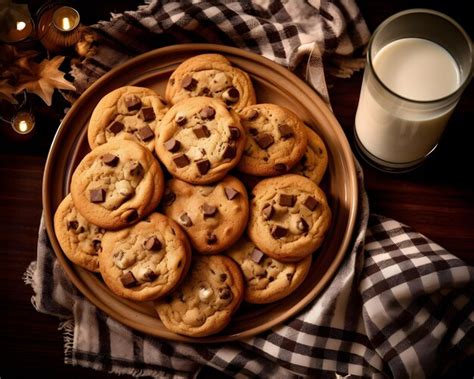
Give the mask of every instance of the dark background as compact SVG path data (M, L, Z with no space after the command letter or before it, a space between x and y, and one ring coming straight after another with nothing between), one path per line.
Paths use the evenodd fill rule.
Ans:
M45 107L41 99L32 99L37 119L36 131L24 139L13 134L9 125L0 122L0 252L2 259L0 266L0 303L2 307L0 314L0 378L27 377L41 373L50 378L105 378L113 375L64 365L62 333L57 330L58 322L56 318L35 312L30 301L32 289L24 284L21 278L29 263L36 258L37 233L41 212L41 186L43 170L49 146L59 124L66 101L56 92L52 108ZM472 166L474 162L472 151L474 92L472 83L464 94L449 124L439 148L423 167L409 174L397 175L383 174L363 164L372 212L376 212L408 224L468 262L474 265L474 192L472 184ZM461 1L393 1L366 0L357 2L371 32L387 17L403 9L422 7L443 11L460 23L472 37L472 13L466 8L468 3ZM352 145L352 129L363 73L357 73L350 79L330 80L330 96L335 114ZM107 20L110 13L136 8L141 2L117 0L94 1L74 1L68 2L80 11L82 24L89 25L101 20ZM32 14L42 5L42 1L30 1L29 5ZM216 377L216 372L206 371L200 377Z

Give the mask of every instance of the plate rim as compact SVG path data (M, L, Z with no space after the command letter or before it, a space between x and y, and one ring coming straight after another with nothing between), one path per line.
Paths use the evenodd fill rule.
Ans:
M358 203L358 185L355 165L351 148L344 131L335 116L324 101L309 85L286 68L260 55L239 48L222 45L198 43L196 44L178 44L155 49L132 58L118 65L95 81L91 86L84 91L72 106L61 122L54 137L46 160L42 184L42 194L43 212L46 230L56 257L69 278L75 286L86 298L112 318L132 328L160 338L173 341L200 343L213 343L226 342L251 337L277 326L290 317L296 317L310 302L315 300L330 283L335 275L348 251L348 247L351 242L357 217ZM76 270L78 269L67 260L58 243L54 231L54 213L51 206L51 198L47 196L48 182L54 162L54 157L60 148L60 140L69 121L77 113L81 103L81 98L85 98L98 87L107 82L119 72L157 55L177 53L184 50L191 52L229 54L253 61L270 68L287 77L306 95L313 101L319 104L318 108L331 123L337 125L334 131L343 147L344 162L350 175L347 179L354 191L349 193L350 201L353 205L348 212L347 228L336 255L321 279L294 307L271 320L270 325L265 324L257 326L243 332L230 335L218 335L201 338L189 337L171 333L170 337L144 331L140 324L131 318L125 318L96 296L91 289L87 287Z

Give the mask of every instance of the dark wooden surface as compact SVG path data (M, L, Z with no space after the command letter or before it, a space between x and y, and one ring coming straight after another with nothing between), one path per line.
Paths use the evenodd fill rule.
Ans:
M28 265L36 256L37 231L41 213L41 186L43 170L49 145L59 123L61 99L55 96L55 103L52 109L37 108L40 115L35 134L28 139L19 140L5 130L7 126L3 124L0 136L0 251L2 259L0 266L1 335L0 377L27 377L34 373L47 372L50 378L77 377L105 378L111 376L88 369L66 366L63 362L63 342L56 318L35 312L31 304L32 289L23 283L22 276ZM409 174L393 175L378 172L364 164L365 184L368 191L372 211L398 220L411 226L469 263L474 265L474 191L472 183L473 162L471 131L474 120L474 87L471 83L464 94L448 126L447 131L437 151L423 167ZM399 10L416 7L427 7L445 12L461 23L472 37L470 13L462 1L389 1L366 0L358 2L371 32L385 18ZM335 114L352 144L352 129L361 84L362 72L349 79L331 81L330 94ZM105 1L95 7L93 12L82 8L81 13L86 24L107 17L108 12L135 8L129 1Z

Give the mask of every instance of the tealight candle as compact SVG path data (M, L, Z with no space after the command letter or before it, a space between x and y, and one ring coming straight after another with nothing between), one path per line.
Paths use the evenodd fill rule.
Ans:
M13 130L19 134L26 134L30 133L33 129L35 125L35 119L33 114L29 112L25 111L19 111L13 118L11 123Z
M54 11L53 18L53 23L56 28L63 32L69 32L74 30L78 26L80 21L80 17L78 11L73 8L67 6L63 6Z

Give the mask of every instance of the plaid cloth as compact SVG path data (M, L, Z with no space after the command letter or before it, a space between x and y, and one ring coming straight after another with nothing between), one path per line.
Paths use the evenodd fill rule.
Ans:
M442 373L452 361L474 354L474 269L418 233L395 221L369 213L368 201L364 191L362 173L359 167L360 208L352 246L334 279L324 292L299 315L266 332L245 340L224 344L196 345L164 341L130 329L110 318L86 300L69 281L56 259L42 223L39 232L37 261L32 262L25 275L25 281L33 286L35 294L31 299L36 310L62 318L60 328L65 336L65 363L122 374L158 377L193 377L206 364L231 376L288 378L307 376L320 378L367 377L423 378ZM351 60L355 49L365 46L368 38L366 26L355 4L349 0L329 1L273 1L243 2L231 1L196 3L190 1L151 3L136 11L114 16L110 22L102 22L94 28L101 37L95 55L88 58L73 71L79 93L113 66L137 54L166 44L195 41L218 42L238 46L261 54L300 73L323 94L327 94L322 67L328 72L344 76L359 65Z
M93 53L72 71L78 93L82 93L86 89L96 80L115 66L137 55L163 46L182 43L202 42L228 45L242 48L263 56L300 74L312 85L328 103L328 97L323 66L328 73L344 77L350 76L353 71L362 68L364 59L353 57L367 45L369 37L367 26L356 5L352 0L313 0L309 1L269 0L237 1L233 0L219 1L214 0L205 2L184 0L186 1L153 1L147 5L143 5L136 11L113 16L111 21L100 22L94 29L99 39L100 48L92 49Z

